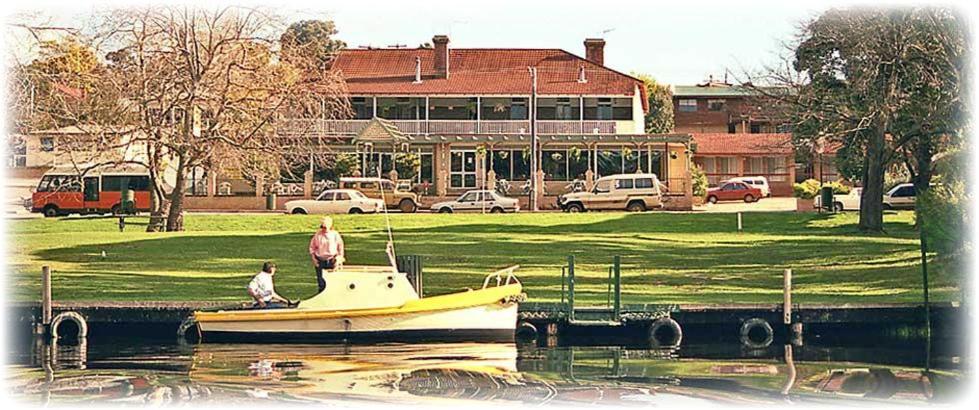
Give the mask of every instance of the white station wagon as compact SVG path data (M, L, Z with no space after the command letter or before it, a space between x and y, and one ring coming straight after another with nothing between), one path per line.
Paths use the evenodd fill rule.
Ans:
M316 199L293 200L285 203L286 212L292 214L327 214L348 213L353 214L378 212L383 210L384 204L382 200L369 198L358 191L350 189L337 189L323 191Z

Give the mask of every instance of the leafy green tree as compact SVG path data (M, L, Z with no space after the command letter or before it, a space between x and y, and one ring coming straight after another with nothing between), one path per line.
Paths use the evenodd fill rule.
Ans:
M633 73L633 76L643 81L646 91L649 110L645 117L645 131L648 133L672 133L674 129L674 117L672 95L672 91L668 85L659 83L651 76L647 74Z
M328 69L336 55L346 45L343 41L332 38L338 33L333 22L322 20L304 20L292 24L284 31L280 38L284 58L289 59L295 64L297 60L310 62L315 69Z

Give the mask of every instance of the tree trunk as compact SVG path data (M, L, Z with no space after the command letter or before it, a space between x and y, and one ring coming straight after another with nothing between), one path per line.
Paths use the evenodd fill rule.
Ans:
M884 133L884 128L875 128L868 140L862 180L863 189L861 195L859 221L858 226L860 230L868 232L883 232L883 210L884 172L886 167L884 146L885 142Z
M183 203L186 180L185 171L185 161L181 154L178 158L178 165L175 185L170 197L168 215L166 225L167 231L173 232L183 230Z
M932 167L933 147L931 137L927 135L923 135L918 138L918 143L915 151L915 155L917 170L917 174L913 181L915 185L916 199L921 197L921 195L927 193L930 186L930 182L932 177Z

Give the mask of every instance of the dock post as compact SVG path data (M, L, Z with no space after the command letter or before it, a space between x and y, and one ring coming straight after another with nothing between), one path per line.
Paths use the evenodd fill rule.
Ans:
M785 269L783 276L783 323L788 331L789 339L793 345L802 345L802 323L793 323L792 318L792 303L791 299L792 289L792 269Z
M614 292L613 318L616 322L620 320L621 306L621 257L617 254L613 259Z
M568 255L568 316L569 320L574 320L575 289L575 259L574 255Z
M42 318L41 323L40 334L46 335L50 334L50 326L52 319L52 300L51 277L51 271L49 266L42 266Z
M783 323L788 326L792 324L791 288L792 286L792 269L785 269L783 275Z

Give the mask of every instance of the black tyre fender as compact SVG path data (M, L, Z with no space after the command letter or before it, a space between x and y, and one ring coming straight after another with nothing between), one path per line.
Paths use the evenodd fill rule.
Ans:
M295 208L291 211L291 214L300 215L308 214L306 213L308 212L304 209L299 207Z
M664 317L655 320L649 327L648 332L649 343L654 347L663 347L661 348L677 347L682 343L682 329L678 323L673 319L669 317Z
M453 211L451 208L447 207L443 207L439 209L438 213L453 213Z
M742 323L739 334L739 338L742 344L746 347L754 349L760 349L768 347L774 341L774 332L772 327L767 320L759 318L751 318Z
M493 207L490 211L490 213L503 213L505 212L503 208L499 207Z
M584 206L582 204L575 202L576 203L571 203L566 205L566 210L573 213L580 212L584 212L585 210Z
M361 214L364 212L359 208L353 207L355 208L351 208L348 212L350 214Z
M526 321L518 323L515 333L515 335L519 340L526 341L532 341L537 340L538 334L538 329L531 323Z
M840 202L834 202L833 205L833 211L836 212L840 212L844 211L844 207L842 203Z

